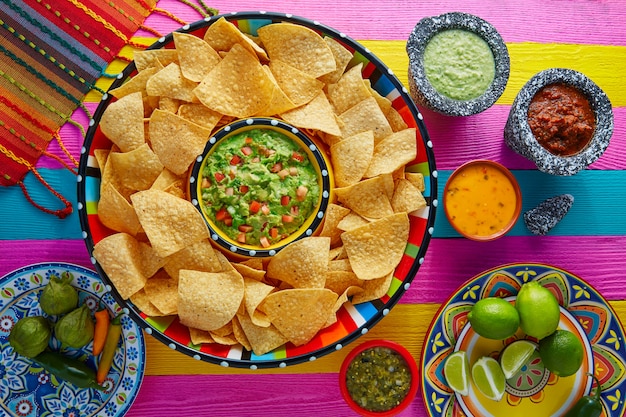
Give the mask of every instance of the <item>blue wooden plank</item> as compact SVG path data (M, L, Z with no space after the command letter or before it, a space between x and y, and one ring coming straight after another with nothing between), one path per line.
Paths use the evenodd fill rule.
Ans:
M48 184L72 203L74 209L71 215L64 219L60 219L53 215L44 213L33 206L25 199L20 186L0 187L0 239L14 240L25 239L81 239L80 223L77 212L77 187L76 176L65 169L47 169L41 168L39 172ZM34 201L46 208L55 209L63 208L62 203L55 197L31 174L27 174L24 180L27 190Z
M522 193L522 213L536 206L545 199L567 193L574 197L574 204L563 220L548 233L551 235L617 235L626 233L626 194L623 190L626 182L626 171L617 170L613 171L586 170L569 177L549 175L535 170L514 170L512 171L520 185ZM459 237L446 218L443 208L443 189L452 171L439 171L438 194L440 202L440 208L435 222L434 237ZM531 235L521 217L509 234L515 236L526 236Z
M533 170L514 170L513 172L521 186L523 198L523 212L535 206L545 199L564 193L572 194L575 200L572 208L560 224L551 231L550 235L582 235L586 236L626 234L626 194L623 190L626 183L626 171L621 170L611 171L587 170L570 177L553 176ZM49 184L73 203L75 210L67 219L60 220L51 215L40 212L26 201L19 187L0 187L0 239L81 239L79 222L76 210L76 177L66 170L41 169L40 173ZM440 201L434 229L434 238L459 237L446 219L443 209L443 188L452 171L439 171L438 184L438 197ZM60 208L60 203L31 175L27 175L25 181L26 185L34 200L47 207ZM519 236L530 235L521 218L509 234Z

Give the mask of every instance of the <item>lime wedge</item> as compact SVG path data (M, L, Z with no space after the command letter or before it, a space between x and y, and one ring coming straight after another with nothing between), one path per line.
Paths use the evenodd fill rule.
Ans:
M534 343L527 340L517 340L507 346L500 355L500 365L506 379L513 377L527 362L529 360L536 348Z
M444 374L449 387L454 391L466 397L469 393L469 382L470 380L468 359L465 351L458 351L451 354L446 360L444 367Z
M498 362L494 359L490 357L480 357L472 367L472 379L477 389L488 398L495 401L500 401L504 395L506 382L504 374Z

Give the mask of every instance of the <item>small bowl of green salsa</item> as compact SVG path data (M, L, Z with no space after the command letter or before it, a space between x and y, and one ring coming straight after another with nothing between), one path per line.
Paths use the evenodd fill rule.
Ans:
M480 113L493 105L502 94L508 81L510 70L510 61L506 45L497 30L489 23L474 15L458 12L452 12L437 16L424 18L417 23L408 39L406 48L409 59L409 81L410 93L417 103L442 114L453 116L466 116Z
M202 155L193 164L189 180L191 201L202 213L210 230L212 240L227 253L245 257L265 257L272 256L285 246L297 239L315 234L322 221L325 210L330 200L332 188L332 175L325 153L318 144L300 130L280 120L271 118L248 118L231 123L218 130L209 140Z
M382 417L395 415L406 409L413 400L416 394L418 386L418 371L416 363L409 351L397 343L386 340L373 340L364 343L352 350L345 359L340 370L339 379L340 390L345 401L352 409L361 415Z

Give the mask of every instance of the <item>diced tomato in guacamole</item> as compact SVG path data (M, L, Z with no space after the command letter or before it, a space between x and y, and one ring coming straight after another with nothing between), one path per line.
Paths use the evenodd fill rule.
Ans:
M254 129L233 136L219 143L210 154L203 168L202 174L201 190L203 210L216 226L234 241L248 245L264 247L270 246L291 235L303 225L316 208L320 197L320 188L318 175L306 153L297 143L281 133L268 129Z

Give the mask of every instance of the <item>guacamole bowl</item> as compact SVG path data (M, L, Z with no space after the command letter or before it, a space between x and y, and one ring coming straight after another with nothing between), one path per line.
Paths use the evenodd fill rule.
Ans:
M311 361L344 348L382 320L410 287L430 245L437 205L437 174L433 149L423 118L401 81L376 55L346 35L319 22L285 13L237 12L203 19L160 38L145 51L135 51L134 61L113 81L90 120L77 177L78 207L82 235L95 269L111 289L111 293L143 331L178 352L213 365L251 369L282 367ZM244 217L246 212L263 212L264 205L280 209L278 222L291 223L289 217L303 216L295 231L280 232L280 225ZM249 234L249 229L276 229L281 238L264 248L259 235ZM358 273L366 277L343 289L342 276ZM236 149L222 168L214 169L226 153L220 145ZM260 164L273 153L284 158L267 165ZM232 183L239 173L256 183ZM275 147L272 141L279 133L289 138ZM216 41L235 37L235 44L225 46ZM236 225L230 233L218 227L220 223ZM245 93L248 99L232 99L233 95ZM311 164L303 167L292 164L306 160ZM260 127L273 138L256 133Z
M316 234L321 226L326 208L331 200L334 184L328 158L319 141L315 141L297 128L275 118L255 117L233 122L219 129L209 140L202 155L198 156L192 167L189 179L189 196L193 204L201 211L211 233L211 240L228 255L239 257L266 257L275 255L281 249L298 239Z
M418 104L445 115L454 116L467 116L479 113L491 107L504 92L510 73L510 61L507 46L498 31L488 22L471 14L459 12L451 12L436 16L423 18L416 25L408 38L406 49L409 59L409 85L411 95Z

